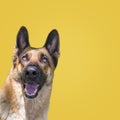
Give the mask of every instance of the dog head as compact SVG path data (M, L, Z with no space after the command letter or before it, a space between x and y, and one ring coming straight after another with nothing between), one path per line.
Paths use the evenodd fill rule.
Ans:
M59 36L57 30L52 30L49 34L45 43L43 47L39 48L32 48L29 42L29 38L27 29L23 26L22 26L18 32L16 42L15 50L15 54L13 58L13 66L14 70L18 72L19 76L19 82L21 82L23 88L23 92L26 97L29 98L35 98L44 85L50 85L52 84L52 80L54 75L54 71L56 67L58 62L59 50Z

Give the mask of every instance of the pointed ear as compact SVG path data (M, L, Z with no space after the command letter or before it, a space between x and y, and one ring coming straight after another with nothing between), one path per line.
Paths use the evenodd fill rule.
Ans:
M30 46L29 41L28 31L27 31L26 27L22 26L18 32L16 40L16 47L18 50L18 54L19 54L26 48Z
M52 56L55 66L56 67L58 59L59 53L59 45L60 47L59 39L59 35L57 31L57 29L56 31L55 29L51 31L48 36L45 44L44 47L46 47L46 48L51 56Z

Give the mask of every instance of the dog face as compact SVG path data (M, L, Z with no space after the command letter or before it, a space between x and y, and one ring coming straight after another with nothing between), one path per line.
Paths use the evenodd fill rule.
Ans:
M52 84L52 80L54 73L54 71L57 65L59 53L59 36L57 31L55 30L51 31L48 36L46 41L43 47L39 48L34 48L30 46L28 34L27 30L25 27L21 27L17 35L15 50L15 54L13 58L13 63L14 71L17 71L19 78L20 76L20 81L18 82L21 82L23 90L23 94L28 98L30 98L32 99L36 97L44 85L50 85Z

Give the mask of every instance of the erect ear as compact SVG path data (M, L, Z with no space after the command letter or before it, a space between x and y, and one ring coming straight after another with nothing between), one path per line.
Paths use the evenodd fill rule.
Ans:
M52 56L54 63L55 67L56 67L58 59L59 53L59 45L60 47L59 39L59 35L57 31L57 29L56 31L55 29L51 31L48 36L45 44L44 47L46 47L46 48L51 56Z
M18 55L26 48L30 46L29 41L28 31L27 31L26 27L22 26L18 32L16 40L16 47L18 50Z

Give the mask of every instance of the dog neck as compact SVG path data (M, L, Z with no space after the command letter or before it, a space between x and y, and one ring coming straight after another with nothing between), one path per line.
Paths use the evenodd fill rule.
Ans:
M49 101L51 92L51 87L45 86L40 90L40 91L37 97L33 99L24 98L25 103L25 107L27 120L35 120L33 119L40 120L47 120L47 114L49 105ZM47 94L42 94L45 93ZM45 92L46 91L48 92Z
M47 120L47 113L49 105L49 101L51 92L51 85L50 87L46 85L41 89L37 97L33 99L29 99L25 97L23 97L22 87L20 83L14 80L11 80L11 87L9 82L7 85L10 85L5 87L4 87L6 92L6 96L5 96L8 101L7 100L5 104L3 105L5 106L9 106L9 108L4 111L5 115L3 116L5 116L3 120L5 119L8 120L35 120L33 119L38 120ZM47 93L45 94L42 93Z

